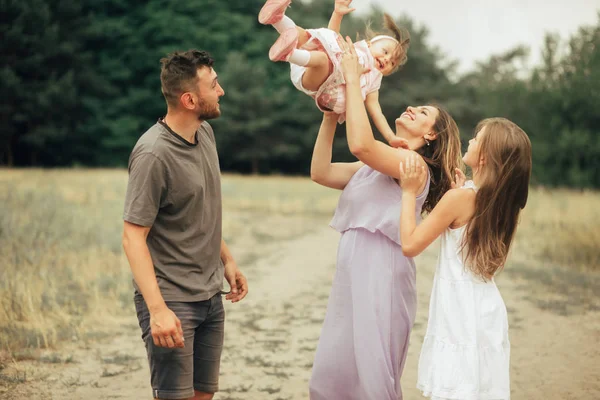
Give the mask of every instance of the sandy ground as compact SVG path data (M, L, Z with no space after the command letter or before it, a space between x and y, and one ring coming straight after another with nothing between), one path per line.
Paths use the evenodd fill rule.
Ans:
M242 303L227 304L226 334L219 393L215 396L215 400L279 400L308 399L307 386L333 275L339 234L327 227L327 220L280 216L261 219L261 233L251 229L231 240L230 246L250 283L250 293ZM521 267L515 262L497 281L509 311L512 350L511 369L512 399L600 399L600 310L597 291L591 298L585 296L573 300L573 295L544 284L537 270L527 268L528 274L511 272ZM150 399L149 377L144 348L132 307L131 315L123 318L116 332L96 339L66 343L61 348L46 352L37 360L21 361L3 369L0 390L0 399ZM435 244L417 259L419 306L406 367L402 379L405 400L422 399L415 387L418 357L427 322L428 305L437 251ZM577 283L588 289L587 283Z

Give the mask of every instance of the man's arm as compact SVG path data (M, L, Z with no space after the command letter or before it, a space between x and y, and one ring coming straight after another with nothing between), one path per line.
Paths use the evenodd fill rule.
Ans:
M231 290L226 296L226 300L230 300L234 303L242 300L248 294L248 285L245 277L239 269L233 257L224 240L221 240L220 256L224 266L224 276L230 286Z
M335 0L334 12L333 12L328 25L328 29L332 30L338 33L340 32L341 23L344 15L348 14L354 11L356 9L349 7L352 1L353 0Z
M221 241L220 253L220 257L224 265L225 265L230 262L235 262L233 257L229 249L224 240L223 238Z
M151 332L155 345L163 347L184 347L183 333L180 321L174 313L168 308L160 291L156 277L152 260L146 241L150 228L138 225L125 221L124 226L122 242L134 279L140 290L148 308L150 315Z
M144 227L125 221L124 225L122 243L134 278L143 296L148 308L151 313L159 311L165 308L166 306L158 285L154 270L153 264L146 240L151 227Z

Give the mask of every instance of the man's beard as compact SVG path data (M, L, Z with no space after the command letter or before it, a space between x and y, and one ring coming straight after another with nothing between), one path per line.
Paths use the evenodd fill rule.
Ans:
M199 105L198 120L203 121L218 118L221 114L218 104L210 105L206 104L205 102L201 102Z

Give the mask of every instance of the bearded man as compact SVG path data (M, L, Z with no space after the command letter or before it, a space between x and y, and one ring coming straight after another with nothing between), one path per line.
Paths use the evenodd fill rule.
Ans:
M214 132L207 121L220 116L219 99L225 93L218 81L211 56L205 51L191 50L171 54L161 60L161 86L167 105L167 114L141 136L131 153L128 166L129 178L125 201L123 244L133 275L135 306L149 361L153 397L157 399L185 399L210 400L218 389L219 369L224 336L223 277L227 280L231 289L225 298L237 303L246 296L248 289L246 279L239 269L222 237L222 212L220 170Z

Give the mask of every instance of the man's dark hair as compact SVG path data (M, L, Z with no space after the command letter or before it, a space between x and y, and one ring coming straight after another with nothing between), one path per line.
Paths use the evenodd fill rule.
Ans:
M180 95L194 87L197 82L197 69L204 67L212 68L214 61L208 52L193 49L183 52L176 51L170 54L160 60L161 64L161 86L162 92L168 104L176 107Z

